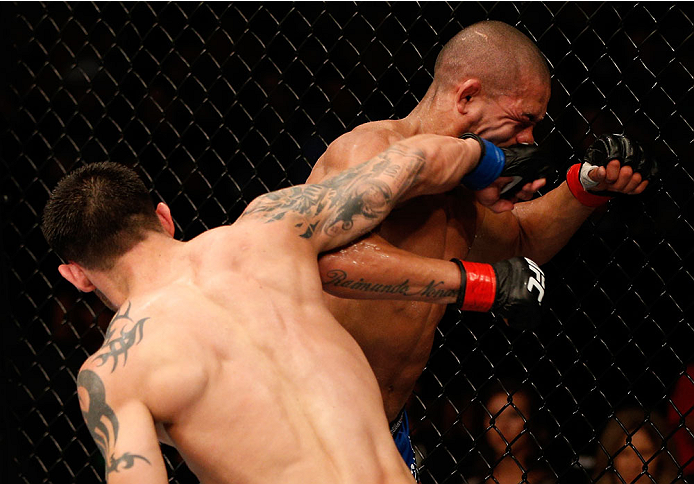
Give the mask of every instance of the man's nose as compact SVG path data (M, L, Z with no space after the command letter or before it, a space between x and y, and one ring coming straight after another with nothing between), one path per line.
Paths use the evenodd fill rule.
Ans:
M534 144L533 127L529 126L521 131L516 136L516 144Z

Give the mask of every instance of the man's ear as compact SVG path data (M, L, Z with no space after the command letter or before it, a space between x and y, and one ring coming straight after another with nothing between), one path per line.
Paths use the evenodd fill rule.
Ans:
M172 219L171 213L169 208L166 204L162 202L157 205L156 209L156 213L159 219L162 226L169 235L173 237L175 233L175 225Z
M96 288L92 282L89 279L81 267L73 262L66 264L61 264L58 268L61 275L78 289L83 292L91 292Z
M468 106L473 97L478 95L481 91L481 81L476 78L469 78L459 84L456 93L455 101L456 103L456 108L460 114L466 114L469 108Z

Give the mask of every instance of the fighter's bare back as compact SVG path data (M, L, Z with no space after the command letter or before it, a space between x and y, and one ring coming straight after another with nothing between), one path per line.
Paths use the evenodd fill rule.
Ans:
M160 440L174 444L203 483L249 482L305 482L308 475L315 477L315 482L332 482L353 475L348 481L359 482L359 475L399 475L408 478L407 468L379 469L377 462L401 463L387 433L373 430L387 427L375 378L362 352L347 332L338 325L320 301L320 283L314 257L293 235L280 242L295 255L291 258L275 249L278 235L271 224L241 223L212 230L184 245L177 264L180 273L174 282L136 297L121 307L109 330L109 340L85 365L106 381L110 397L116 397L119 408L127 408L140 400L151 410ZM353 461L350 442L371 443L374 460ZM137 444L129 445L124 434L118 443L138 457ZM121 425L127 425L127 412L118 411ZM393 458L381 459L383 453L393 453ZM240 248L231 255L228 246ZM322 422L331 422L329 429Z
M424 135L394 147L380 157L319 185L293 187L257 198L234 225L210 230L190 241L181 243L163 232L152 232L107 270L87 269L65 264L82 275L70 282L98 287L112 304L119 306L101 349L87 360L78 375L78 393L87 425L106 458L106 473L110 484L129 482L135 475L140 482L166 482L166 471L157 441L174 444L197 477L205 484L288 482L411 483L411 476L391 438L376 379L361 349L329 312L322 297L317 254L343 244L374 227L390 210L395 200L449 190L478 163L480 148L473 142ZM173 227L169 211L156 209L165 227ZM431 161L439 158L449 162L438 165Z

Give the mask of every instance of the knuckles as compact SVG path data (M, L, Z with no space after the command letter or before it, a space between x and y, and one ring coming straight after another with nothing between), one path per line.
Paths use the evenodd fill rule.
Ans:
M600 166L606 166L611 160L618 160L622 167L629 167L635 172L639 172L644 179L651 178L657 174L657 165L654 160L647 156L642 146L637 142L623 135L613 134L601 135L587 150L584 157L584 161L593 165Z

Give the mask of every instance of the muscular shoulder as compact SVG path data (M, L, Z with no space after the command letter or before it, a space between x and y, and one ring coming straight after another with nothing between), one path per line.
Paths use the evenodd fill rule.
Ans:
M235 274L242 278L247 277L249 273L254 274L263 266L276 265L291 254L290 260L299 261L304 257L315 258L315 254L310 251L311 224L307 222L305 210L309 210L311 201L302 196L303 192L300 188L292 187L280 191L262 195L252 201L239 219L230 226L219 227L206 232L205 239L193 240L199 244L195 262L196 279L208 286L210 281L217 285L222 277L229 284L228 276ZM200 278L204 274L204 281Z
M166 389L183 380L190 381L189 374L194 371L199 375L199 368L203 363L202 352L196 342L198 338L191 326L195 314L201 318L200 311L185 302L186 297L180 290L170 291L162 294L153 293L147 296L147 302L136 299L129 300L119 309L107 329L102 346L87 359L80 370L77 381L79 391L88 396L88 401L100 401L105 398L110 406L114 408L137 401L154 411L162 406L169 397ZM161 300L169 300L166 308L158 307Z
M129 374L129 380L133 377L132 373L138 366L138 360L142 360L143 347L147 346L144 337L147 330L151 328L150 317L130 301L126 302L113 317L107 329L102 346L92 355L88 359L82 367L82 371L94 372L107 379L111 374L119 376L125 373Z
M79 371L77 378L78 394L80 403L84 411L88 409L90 400L94 401L93 395L96 395L98 400L105 400L106 386L111 384L110 372L105 368L101 366L94 360L88 359L83 364Z
M197 314L188 301L197 295L187 294L185 289L195 294L195 287L175 281L165 286L131 298L122 305L113 317L105 333L102 346L88 358L83 367L98 372L106 377L111 375L119 381L137 385L139 380L148 380L152 374L170 361L180 358L181 352L190 344L191 334L184 334L183 328L190 327L190 322Z
M393 144L405 138L399 129L398 121L386 120L366 123L341 136L331 143L325 152L317 162L307 182L316 183L327 177L370 159L383 151Z

